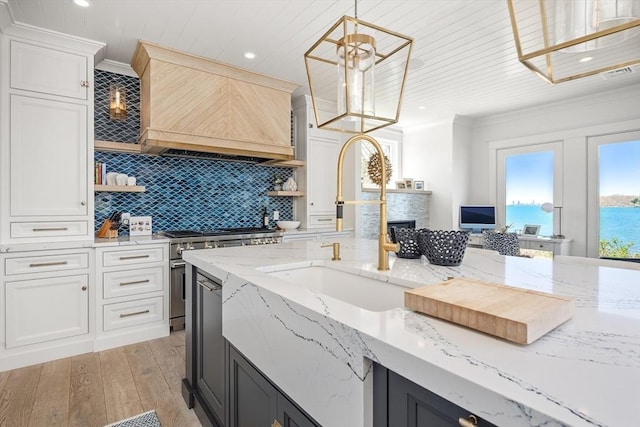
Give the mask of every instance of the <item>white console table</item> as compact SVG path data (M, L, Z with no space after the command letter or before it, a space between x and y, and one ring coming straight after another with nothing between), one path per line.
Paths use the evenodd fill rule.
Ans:
M571 245L572 239L563 239L520 235L518 237L520 248L523 249L549 251L556 255L570 255ZM470 234L468 244L471 247L483 247L483 238L482 234Z

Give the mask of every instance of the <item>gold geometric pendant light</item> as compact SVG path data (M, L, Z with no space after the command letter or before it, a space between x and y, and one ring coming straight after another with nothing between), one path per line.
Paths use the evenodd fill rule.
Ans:
M640 0L508 0L508 6L519 61L549 83L560 83L604 72L640 64Z
M310 90L317 122L319 128L335 130L352 133L365 133L398 122L401 101L407 74L413 39L370 23L357 19L357 8L355 18L343 15L305 54L305 62Z

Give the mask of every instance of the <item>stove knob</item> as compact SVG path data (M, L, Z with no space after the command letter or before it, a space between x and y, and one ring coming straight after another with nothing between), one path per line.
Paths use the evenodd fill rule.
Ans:
M187 243L186 248L185 246L184 250L194 250L195 248L192 243Z
M218 242L214 242L214 248L219 248L220 246Z
M204 245L204 249L210 249L214 247L214 245L213 247L210 243L212 242L205 242Z
M185 248L181 247L178 243L178 246L176 248L176 252L179 256L182 253Z

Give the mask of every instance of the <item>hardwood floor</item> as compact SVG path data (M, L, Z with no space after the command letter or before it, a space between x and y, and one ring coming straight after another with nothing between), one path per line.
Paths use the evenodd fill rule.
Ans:
M184 330L173 333L168 337L95 353L90 353L0 373L0 427L48 427L57 426L100 427L150 410L155 409L163 427L201 427L193 411L188 409L181 395L181 381L184 376L185 357Z

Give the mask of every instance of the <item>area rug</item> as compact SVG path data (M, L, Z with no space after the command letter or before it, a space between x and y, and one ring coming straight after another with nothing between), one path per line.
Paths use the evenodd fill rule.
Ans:
M161 427L161 423L157 417L155 410L151 410L142 414L137 415L133 417L118 421L118 422L110 424L104 427Z

